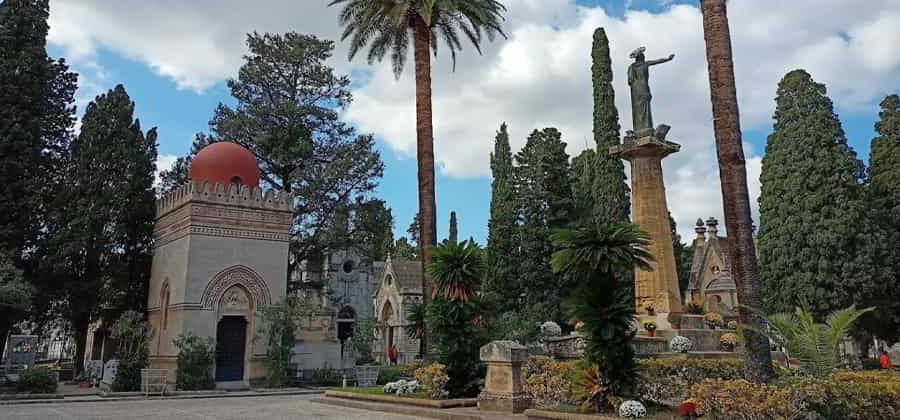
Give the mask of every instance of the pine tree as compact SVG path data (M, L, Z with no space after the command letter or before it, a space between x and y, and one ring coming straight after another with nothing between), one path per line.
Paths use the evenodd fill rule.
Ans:
M878 280L866 284L860 289L861 299L865 306L876 306L876 311L863 318L861 324L870 334L893 343L900 340L900 247L896 244L900 243L900 97L895 94L886 97L881 103L880 119L875 125L875 130L878 136L872 140L869 161L870 165L867 179L869 218L866 224L874 229L874 237L869 240L875 254L874 262L879 271Z
M134 105L124 88L120 85L100 96L87 106L80 134L71 144L66 183L56 206L54 224L59 226L59 231L53 233L52 254L57 259L52 265L56 271L54 286L64 304L62 309L71 325L76 344L76 372L82 372L86 337L89 323L103 316L116 315L103 312L121 310L123 304L141 307L146 300L146 282L149 277L152 228L155 216L153 182L156 154L156 134L154 128L145 134L133 115Z
M870 265L865 263L865 254L860 252L861 188L862 166L849 146L840 122L822 84L816 83L808 73L802 70L795 70L787 74L779 83L777 92L774 131L768 138L761 179L759 250L767 309L772 312L792 312L796 306L807 306L820 320L834 310L851 306L855 288L868 279Z
M457 216L455 211L451 211L449 225L449 229L448 242L454 244L458 244L458 227Z
M620 128L618 112L615 103L615 94L612 83L613 77L608 39L603 28L598 28L594 33L592 53L593 64L592 69L594 104L593 129L597 150L594 160L593 188L594 216L595 220L606 223L628 222L630 213L630 190L627 183L622 160L609 154L609 147L620 144L619 135Z
M0 248L6 248L17 262L24 247L34 243L40 231L41 219L52 193L60 167L60 153L70 139L74 121L74 94L78 77L69 71L64 60L53 61L46 54L49 8L47 0L6 0L0 4L0 180L0 244Z
M561 140L561 133L553 127L535 131L528 138L525 146L515 157L518 165L515 170L521 225L518 231L520 254L516 260L520 291L524 296L524 305L535 308L540 308L539 312L549 319L564 321L561 305L563 299L568 290L563 283L563 278L554 274L550 266L550 257L553 252L550 236L553 231L566 227L571 223L573 203L569 169L569 157L565 151L566 144Z
M513 310L517 307L520 290L516 267L518 259L517 228L517 200L515 188L515 178L513 164L513 157L510 146L507 126L504 122L495 136L494 150L491 156L491 165L493 180L490 213L490 219L488 223L487 272L485 291L493 295L499 301L499 311Z

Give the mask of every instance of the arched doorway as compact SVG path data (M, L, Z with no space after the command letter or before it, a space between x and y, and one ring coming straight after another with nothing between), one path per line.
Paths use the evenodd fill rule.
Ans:
M353 335L356 311L350 306L345 306L338 312L337 321L337 330L338 338L341 344L341 360L352 356L352 350L349 345L349 341Z
M247 320L242 316L223 316L218 323L216 341L216 361L215 380L218 382L229 381L239 381L244 379L244 372Z

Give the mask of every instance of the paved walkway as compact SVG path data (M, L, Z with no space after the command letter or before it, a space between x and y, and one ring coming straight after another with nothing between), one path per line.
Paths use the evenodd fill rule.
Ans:
M383 413L317 404L309 401L321 395L294 395L290 396L244 397L200 399L115 401L91 403L62 403L11 405L0 406L0 420L54 420L58 419L71 420L97 420L140 419L163 420L169 419L200 420L245 420L315 419L380 420L410 420L416 417Z

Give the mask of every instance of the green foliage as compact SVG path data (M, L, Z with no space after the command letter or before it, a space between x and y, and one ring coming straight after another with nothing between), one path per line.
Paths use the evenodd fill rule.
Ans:
M451 211L450 217L448 241L454 244L458 243L458 225L457 216L455 211Z
M529 308L523 308L518 311L509 311L501 313L490 320L489 329L489 337L493 340L510 340L525 344L534 343L538 342L540 335L540 325L543 320L542 314L536 313ZM497 306L493 302L486 303L488 307L493 308Z
M626 396L632 393L636 384L638 368L631 342L634 334L632 327L635 315L631 297L621 283L621 277L615 274L633 267L648 269L651 256L645 249L650 243L647 235L631 224L595 225L571 230L556 231L552 238L557 251L553 253L552 262L553 270L572 279L576 287L570 302L571 315L585 324L584 331L586 338L585 361L598 366L603 388L606 396Z
M429 45L436 54L440 36L449 52L455 68L456 54L462 48L460 33L464 35L480 53L480 44L485 35L491 42L497 34L505 36L501 28L505 7L497 0L439 0L431 1L407 0L387 2L372 2L368 0L332 0L328 6L344 4L338 19L344 30L341 40L350 39L349 57L351 61L363 48L370 47L367 56L369 64L382 60L389 53L396 78L401 75L407 58L410 38L415 32L424 31L430 39Z
M144 319L143 313L130 310L123 313L111 328L111 338L117 341L118 345L117 357L119 362L115 379L112 387L114 391L140 391L141 379L140 371L148 366L149 348L149 343L153 333L152 327Z
M516 285L520 306L532 307L544 314L544 319L565 323L562 303L570 288L565 282L565 277L554 274L550 266L550 256L554 250L549 236L553 230L566 227L572 220L573 199L569 173L569 158L565 151L566 145L561 139L561 133L553 128L532 131L523 148L515 157L517 164L515 175L521 223L517 233L519 252L515 262L518 278Z
M523 370L523 390L531 396L537 408L551 408L574 403L575 399L574 381L577 375L578 362L570 361L558 361L546 356L530 356Z
M413 302L408 311L406 319L409 324L405 327L405 331L408 337L412 339L420 339L426 332L427 307L423 304Z
M316 369L313 371L311 379L313 383L319 386L337 386L342 384L343 378L344 376L340 370L325 366L325 367Z
M7 252L0 250L0 335L5 342L7 330L17 322L23 320L31 305L31 301L34 293L34 289L28 282L24 280L22 271L15 267L12 260Z
M197 133L193 140L190 153L186 156L183 156L176 159L171 168L164 169L160 172L158 189L159 195L165 195L180 187L190 180L190 166L193 158L200 150L208 145L217 141L216 139L208 135L201 133Z
M173 342L179 351L177 355L177 369L176 378L178 390L206 390L215 388L215 381L213 375L213 369L215 362L215 344L211 336L204 339L197 336L190 332L179 335Z
M449 381L449 377L446 372L446 366L438 363L434 363L420 368L415 371L415 379L422 387L430 399L441 399L447 396L446 386Z
M670 212L669 217L673 242L673 248L675 259L677 278L678 276L679 289L683 298L688 287L690 278L690 274L693 257L693 245L685 245L677 231L677 224Z
M768 139L761 177L759 253L766 308L769 312L790 311L803 304L817 317L823 317L833 310L850 306L857 288L873 279L872 270L878 266L867 258L866 249L868 223L859 223L864 214L861 192L862 165L848 144L824 85L817 83L804 70L796 70L787 74L778 85L774 130Z
M878 136L872 140L867 181L867 197L869 212L867 225L875 231L867 244L872 247L873 259L881 271L878 279L863 284L858 288L859 300L865 304L875 306L876 310L862 318L860 324L868 333L890 342L900 341L900 249L897 245L900 241L900 95L888 95L881 103L880 120L874 125Z
M431 251L431 262L426 271L435 286L432 298L441 293L445 299L452 301L468 301L480 288L486 267L481 247L472 241L466 241L461 244L451 242L435 248Z
M701 359L679 358L642 359L639 363L641 374L638 386L638 395L641 400L661 404L676 402L680 402L688 398L691 387L708 379L721 380L731 380L744 379L745 363L739 359Z
M802 308L796 308L794 313L780 313L767 316L766 321L772 332L759 331L786 349L789 356L801 360L801 371L816 377L824 377L833 372L837 367L839 359L839 346L847 335L852 324L863 315L875 309L869 308L858 310L854 306L845 309L836 311L829 315L824 324L816 323L813 314Z
M23 393L55 393L57 389L58 383L57 375L50 368L43 366L39 366L26 369L20 373L18 382L16 384L16 391Z
M490 218L488 222L487 255L488 270L485 279L484 292L495 300L499 311L512 311L519 307L519 297L521 290L517 273L518 255L517 224L518 212L513 163L513 157L510 146L507 125L503 123L496 135L493 152L491 156L491 168L493 177L490 213Z
M305 304L295 297L287 297L281 302L269 305L261 306L258 311L261 319L259 334L267 338L267 355L268 371L265 386L273 388L286 387L293 384L294 370L292 360L295 341L296 319L313 314L313 308Z
M373 355L373 344L375 340L375 331L378 324L376 318L368 317L356 321L353 326L353 334L350 339L353 350L357 356L356 362L358 365L367 364L374 362Z

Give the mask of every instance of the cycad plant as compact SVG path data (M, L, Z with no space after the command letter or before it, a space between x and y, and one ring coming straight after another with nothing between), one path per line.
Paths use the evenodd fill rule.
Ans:
M449 242L434 249L432 253L432 262L427 268L427 272L434 282L433 298L440 294L445 298L454 301L468 301L480 287L486 267L480 246L470 240L460 243Z
M649 261L653 258L646 250L650 243L649 237L632 223L592 225L554 233L552 239L557 251L552 255L551 264L554 271L570 277L576 286L569 302L571 315L584 323L583 331L586 335L585 360L597 366L603 385L596 388L605 392L591 392L591 404L598 409L609 404L611 396L626 396L632 393L637 380L638 368L631 342L635 332L633 327L635 315L629 290L617 273L635 268L650 270Z
M759 331L785 349L790 357L798 359L801 363L800 367L803 372L812 376L821 377L827 376L835 370L839 361L839 345L847 335L851 325L864 314L873 311L873 307L857 310L854 305L845 309L833 312L827 319L825 323L816 323L811 313L802 308L797 307L794 313L779 313L771 315L765 318L770 328L769 331Z

